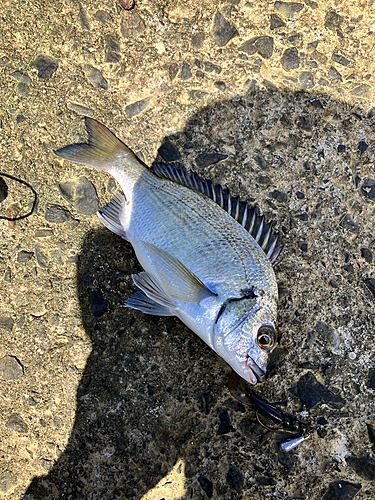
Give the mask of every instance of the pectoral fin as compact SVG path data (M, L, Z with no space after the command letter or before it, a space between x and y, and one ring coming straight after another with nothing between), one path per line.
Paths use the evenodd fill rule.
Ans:
M202 281L174 256L150 243L142 242L150 257L166 294L181 302L190 303L195 303L199 304L205 298L216 295L203 284Z
M176 306L170 297L168 297L158 282L153 276L146 272L142 272L136 275L134 273L132 276L134 282L142 291L145 295L162 306L167 308L174 309L176 308Z
M126 300L125 305L130 308L138 310L146 314L158 316L174 316L173 312L172 312L166 307L156 302L145 294L142 290L134 294L133 296Z

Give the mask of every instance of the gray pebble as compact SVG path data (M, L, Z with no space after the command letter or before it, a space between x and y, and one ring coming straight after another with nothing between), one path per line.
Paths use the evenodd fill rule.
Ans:
M199 71L196 71L196 77L199 78L204 78L204 74L201 70L197 70Z
M113 19L111 15L107 12L103 10L99 10L94 14L94 18L104 24L109 24L113 23Z
M29 94L29 86L25 83L19 83L16 87L16 92L20 95L24 96L28 96Z
M181 80L185 81L191 78L192 76L192 75L189 64L186 62L185 62L182 67L180 75Z
M363 84L358 86L351 91L351 95L359 97L363 97L367 98L371 96L371 87L367 84Z
M275 14L271 14L270 19L270 28L271 30L286 26L285 22L277 15Z
M13 380L22 377L24 373L23 367L16 357L8 355L0 359L0 376L5 380Z
M340 221L340 226L341 226L345 229L349 230L349 231L357 234L359 233L359 229L358 226L353 220L349 214L345 214Z
M94 111L91 109L79 104L71 102L68 102L67 104L67 108L72 111L82 116L87 116L91 117L94 115Z
M222 14L218 11L215 12L213 23L213 27L211 32L215 43L220 47L224 46L234 37L238 35L238 31L231 23L226 20Z
M36 231L35 229L34 236L37 238L41 238L53 236L53 230L51 229L37 229Z
M285 50L281 59L281 64L286 71L290 71L290 70L298 68L300 64L300 59L297 48L293 47Z
M60 61L53 58L49 56L40 54L32 63L31 66L37 68L38 72L38 78L43 79L41 80L49 79L52 75L57 69Z
M24 74L23 75L20 71L16 71L12 73L11 76L13 78L19 82L26 84L30 84L31 83L31 79L28 75Z
M317 68L318 66L316 62L314 61L307 61L306 64L307 65L313 68Z
M349 464L359 476L369 481L375 481L375 460L364 457L359 457L351 456L347 458Z
M204 65L204 70L208 73L216 72L214 73L219 74L220 74L222 70L223 69L219 66L210 62L205 62Z
M117 189L117 185L115 181L112 177L110 177L107 183L107 188L106 188L109 193L112 193Z
M11 332L12 331L14 322L12 318L10 317L4 316L0 316L0 329L3 329L9 332Z
M343 22L343 18L340 15L333 11L328 11L326 14L325 19L324 26L329 29L336 31L336 30L340 29L341 26Z
M120 61L122 56L121 55L121 48L118 40L116 36L111 35L107 35L105 38L106 45L105 46L105 62L110 63L116 63Z
M83 70L87 79L93 86L107 90L108 88L108 84L107 80L106 80L98 69L90 65L86 64L85 66L84 64Z
M373 257L372 252L367 248L361 248L361 255L368 263L372 263Z
M85 177L81 177L78 181L75 192L75 202L76 210L78 214L87 215L91 215L95 214L99 207L98 202L97 194L95 188L91 182Z
M214 84L215 88L220 89L218 90L225 91L226 89L226 85L224 81L216 81Z
M302 88L307 89L313 88L314 86L314 81L313 74L310 72L301 72L299 76L299 80Z
M204 168L211 165L215 164L222 160L227 159L228 155L216 153L203 153L199 155L198 155L195 160L196 163L199 168Z
M27 433L28 431L28 426L24 421L20 415L16 414L12 414L8 419L6 423L6 427L20 433Z
M11 489L16 485L17 481L17 480L16 476L9 471L5 471L0 474L0 492L5 493L10 492Z
M125 112L128 118L132 118L136 116L146 109L149 103L151 98L145 98L129 105L125 107Z
M331 482L327 491L322 498L322 500L351 500L355 497L358 492L362 487L361 484L350 483L347 481L342 480L340 481Z
M350 63L350 61L344 57L340 55L336 54L333 54L332 57L332 61L336 62L344 66L348 66Z
M25 262L29 260L33 257L33 252L21 251L20 251L17 256L17 262Z
M375 279L373 278L367 278L363 280L365 284L371 293L373 294L373 295L375 299Z
M48 205L46 208L45 214L45 218L48 222L55 223L60 224L58 223L63 223L68 221L72 219L70 212L66 209L58 205Z
M53 266L49 263L49 259L47 255L41 250L39 244L35 245L35 254L37 262L39 266L45 269L48 269L52 267Z
M75 198L75 192L76 186L75 182L71 181L67 181L67 182L58 185L61 194L68 202L73 203Z
M312 59L313 59L318 62L324 65L326 64L328 59L327 58L325 55L316 50L314 50L311 55Z
M86 12L81 4L79 4L79 21L82 29L86 30L90 30L90 27Z
M276 92L278 89L276 85L275 85L271 82L265 79L262 82L262 83L266 89L270 92Z
M283 2L277 1L274 5L275 11L283 17L283 18L288 19L292 18L296 13L300 12L303 8L303 4L292 2Z
M175 80L173 79L177 76L178 70L178 64L176 63L174 63L169 66L169 76L171 80Z
M252 55L256 53L260 55L264 58L270 58L273 53L274 41L272 37L266 36L259 37L255 37L247 41L239 47L239 50L248 54L248 55Z
M136 12L132 11L126 11L122 17L121 28L120 26L121 32L122 37L128 37L134 34L142 32L146 28L145 24L143 20Z
M343 81L341 74L338 72L336 68L332 67L331 67L328 72L329 76L330 76L334 79L339 81Z
M191 42L193 47L196 48L201 48L205 39L204 33L197 33L192 37Z

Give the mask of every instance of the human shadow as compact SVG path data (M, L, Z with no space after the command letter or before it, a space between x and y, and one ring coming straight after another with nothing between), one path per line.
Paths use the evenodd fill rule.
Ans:
M77 291L81 307L82 323L91 342L92 349L77 391L77 409L73 429L66 448L46 476L33 479L26 493L29 499L106 499L141 498L170 472L179 459L184 459L186 488L183 498L240 498L244 485L261 498L266 487L268 493L273 492L286 473L296 477L303 472L293 454L287 459L280 456L274 437L255 424L243 405L232 399L226 387L230 368L177 319L152 317L123 307L125 299L136 291L129 275L141 271L130 244L103 228L87 234L77 261ZM320 144L327 135L338 143L345 140L349 151L353 135L345 134L350 122L357 124L360 111L321 95L261 91L252 85L249 93L232 100L211 103L190 119L182 131L165 138L160 152L166 160L176 162L228 187L244 199L256 199L262 211L274 219L288 248L288 255L298 254L300 275L309 280L312 255L301 251L301 239L296 241L293 229L301 222L312 223L336 203L338 213L332 216L338 220L344 209L331 195L325 198L319 194L332 168L331 160L321 161L325 153ZM286 389L299 378L298 359L303 362L307 355L311 366L320 366L320 359L312 348L319 339L310 334L310 347L304 342L308 334L303 322L314 322L314 309L290 290L297 273L295 263L287 259L278 272L281 294L279 322L294 332L273 355L271 372L289 380L288 385L278 386L265 383L259 389L272 399L292 398ZM306 488L315 488L318 471L304 482ZM297 205L304 198L308 210L290 209L290 203ZM288 365L283 369L286 346L293 351ZM317 192L315 198L308 198L308 191L314 184ZM352 244L340 238L340 252ZM350 160L348 152L343 152L340 161L344 164ZM348 176L348 190L358 189ZM337 138L337 123L342 129Z

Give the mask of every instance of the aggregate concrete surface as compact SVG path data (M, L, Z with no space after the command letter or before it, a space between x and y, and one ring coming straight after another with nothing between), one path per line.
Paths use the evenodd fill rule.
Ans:
M374 224L375 188L374 153L374 59L375 13L373 1L306 0L296 3L232 0L189 2L181 0L137 0L132 10L125 10L126 1L42 1L2 0L0 33L1 171L29 183L38 194L34 214L16 222L0 219L0 382L0 497L6 499L259 499L276 498L342 500L375 498L374 332L375 316ZM257 423L253 409L236 401L226 387L231 368L176 319L151 317L123 307L124 302L135 290L130 274L141 270L130 245L102 227L94 212L112 198L117 184L104 173L59 160L53 150L85 139L83 115L93 116L117 134L150 166L155 159L172 161L219 183L256 204L282 235L283 261L276 269L280 295L278 322L281 339L271 358L268 379L256 388L259 396L284 403L283 409L322 427L289 455L278 451L284 436L267 431ZM25 215L33 206L33 191L12 178L0 177L0 216Z

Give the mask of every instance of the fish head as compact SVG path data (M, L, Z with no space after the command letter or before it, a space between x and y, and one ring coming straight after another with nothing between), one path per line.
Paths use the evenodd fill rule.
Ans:
M276 330L275 326L276 310L276 301L264 300L265 297L249 299L228 301L216 320L214 343L216 352L227 361L230 366L243 378L248 382L254 385L258 382L264 381L266 373L268 357L276 344Z

